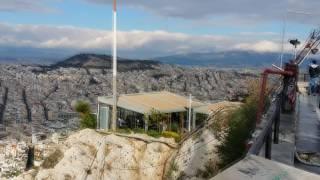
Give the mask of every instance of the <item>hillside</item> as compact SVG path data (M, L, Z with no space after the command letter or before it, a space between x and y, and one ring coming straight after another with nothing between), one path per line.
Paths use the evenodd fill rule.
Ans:
M57 68L62 67L66 68L71 67L76 68L74 67L83 68L90 68L107 69L111 69L112 67L112 56L107 55L93 54L80 54L73 56L65 60L61 61L49 66L51 68ZM140 70L153 69L155 65L156 66L160 64L160 62L149 60L134 60L130 59L118 58L118 71L123 71Z
M35 66L9 65L0 65L0 105L0 121L11 127L17 122L24 123L31 122L43 122L41 126L51 127L62 123L48 120L53 119L62 112L73 112L72 103L80 99L90 102L93 112L96 108L96 101L98 96L112 95L112 69L62 67L43 72L43 67ZM154 66L150 69L144 69L135 70L135 68L129 65L125 68L129 70L125 72L119 72L118 77L118 90L119 94L137 93L142 92L161 91L165 90L182 95L187 96L191 94L199 100L211 101L224 100L242 100L247 94L247 85L248 81L257 77L258 74L238 71L224 70L218 70L206 68L186 68L160 64L158 66ZM37 130L42 131L40 125ZM17 134L12 131L12 135ZM28 132L28 128L24 131Z
M73 117L74 113L73 104L79 100L83 100L89 102L91 106L92 112L96 112L97 104L97 97L102 96L111 95L112 91L112 72L111 68L98 66L101 62L103 58L96 59L96 56L75 56L79 58L70 59L59 65L46 67L34 65L33 66L23 65L8 65L0 64L0 121L3 125L0 128L6 130L0 132L1 140L14 139L24 144L30 141L32 129L29 125L32 123L35 133L44 138L55 132L73 131L79 128L79 118ZM165 90L186 96L192 94L195 99L211 102L222 100L242 100L248 94L247 87L248 81L257 78L257 74L243 71L229 70L220 70L209 68L190 68L180 67L158 63L153 64L146 61L132 62L128 62L124 61L122 70L127 71L120 71L118 75L118 90L119 94L159 91ZM18 159L13 159L9 156L1 162L6 162L6 166L8 171L24 169L25 155ZM181 171L185 171L188 167L180 162ZM148 68L135 69L138 67L131 65L135 63ZM54 171L47 171L42 175L47 175L54 174ZM66 115L71 117L66 121L63 117ZM21 151L25 152L25 146L21 146ZM44 71L45 68L52 68L48 71ZM11 147L11 142L5 147ZM190 176L198 173L192 172ZM173 176L179 176L176 172ZM137 153L138 157L143 154ZM118 167L122 167L121 163Z

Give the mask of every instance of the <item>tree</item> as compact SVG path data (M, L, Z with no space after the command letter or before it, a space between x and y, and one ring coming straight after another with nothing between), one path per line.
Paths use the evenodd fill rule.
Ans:
M152 109L149 113L145 114L145 120L148 120L148 124L152 126L156 126L159 133L161 131L160 126L160 122L162 123L162 127L167 120L168 119L166 114L164 113L162 113L154 109ZM146 118L147 117L149 118ZM162 128L163 130L163 127Z

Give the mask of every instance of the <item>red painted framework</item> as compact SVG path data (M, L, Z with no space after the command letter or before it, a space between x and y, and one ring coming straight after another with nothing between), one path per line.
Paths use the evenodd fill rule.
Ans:
M268 75L271 74L275 74L285 76L294 76L296 73L294 71L286 70L281 70L265 69L261 75L262 75L262 79L261 83L260 94L258 108L256 119L256 124L259 124L261 121L261 119L264 107L267 83Z

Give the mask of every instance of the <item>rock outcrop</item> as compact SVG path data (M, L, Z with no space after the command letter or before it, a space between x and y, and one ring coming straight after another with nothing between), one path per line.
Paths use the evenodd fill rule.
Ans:
M62 144L57 148L53 155L55 158L49 157L51 164L45 160L40 168L38 173L33 174L35 179L102 179L106 180L123 179L137 180L146 179L163 179L164 175L164 168L170 156L176 149L167 144L175 144L173 139L167 139L163 138L159 139L155 139L144 135L130 137L120 136L113 134L107 134L99 133L93 130L86 129L72 135ZM18 177L17 179L31 177L31 171Z

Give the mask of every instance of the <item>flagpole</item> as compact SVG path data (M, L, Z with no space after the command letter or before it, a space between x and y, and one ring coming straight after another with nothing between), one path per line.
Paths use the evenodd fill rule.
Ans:
M112 121L111 128L114 132L116 130L117 122L117 5L116 0L114 0L113 9L113 102L112 117Z
M190 133L191 129L191 123L192 109L192 96L190 93L189 98L189 106L188 121L188 130Z

